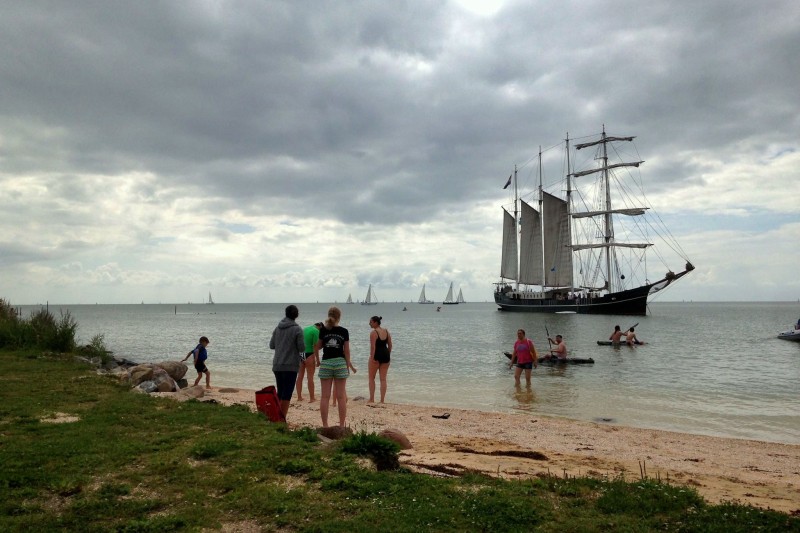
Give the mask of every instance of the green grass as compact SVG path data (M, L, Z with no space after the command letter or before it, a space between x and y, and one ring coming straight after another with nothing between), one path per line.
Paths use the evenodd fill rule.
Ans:
M800 531L800 518L734 504L708 505L692 490L646 479L633 484L615 480L549 477L522 481L506 481L475 475L446 479L410 473L393 463L398 448L377 436L360 432L336 446L321 446L310 429L291 431L241 406L230 407L193 401L182 403L135 393L68 356L28 352L0 352L0 531L193 531L221 529L225 525L246 524L269 531L490 531L726 531ZM40 421L59 412L78 417L79 421L57 424ZM383 463L384 470L366 468L359 456Z

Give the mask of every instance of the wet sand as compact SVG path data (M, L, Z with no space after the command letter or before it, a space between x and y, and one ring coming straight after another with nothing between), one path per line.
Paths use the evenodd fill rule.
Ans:
M399 430L409 438L414 448L401 452L401 463L412 470L433 475L458 475L470 470L513 480L545 475L564 476L623 477L628 481L647 476L694 488L709 502L733 501L800 515L800 446L634 428L527 414L509 414L401 404L367 404L363 397L354 397L348 403L347 424L354 430L379 431L389 428ZM206 391L201 401L214 400L224 405L244 404L255 410L254 390L217 387ZM288 416L289 427L320 427L319 401L310 403L293 400ZM329 422L338 420L337 410L331 406Z

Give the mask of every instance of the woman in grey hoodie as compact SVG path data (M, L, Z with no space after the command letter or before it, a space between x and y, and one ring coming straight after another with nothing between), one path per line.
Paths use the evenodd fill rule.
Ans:
M296 305L290 305L285 308L285 316L273 331L269 344L269 348L275 350L272 369L275 376L278 396L280 400L281 410L285 420L294 390L300 363L300 353L304 352L305 346L302 328L295 321L299 315L299 311Z

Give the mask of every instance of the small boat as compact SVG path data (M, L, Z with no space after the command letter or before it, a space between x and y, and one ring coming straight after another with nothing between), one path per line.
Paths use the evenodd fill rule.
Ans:
M594 358L584 358L568 357L565 359L560 359L556 357L544 357L538 359L538 364L556 365L567 364L594 364ZM513 355L509 352L504 352L507 358L511 359Z
M621 342L614 343L611 341L605 340L607 341L598 340L596 345L605 346L623 346L627 345L627 341L623 340L619 341ZM646 343L640 341L638 342L634 342L634 345L640 346L646 344Z
M462 290L460 287L459 292L455 302L460 303L466 303L466 302L463 296Z
M504 188L514 185L514 197L511 212L503 208L503 227L500 281L495 284L494 299L501 311L617 315L646 315L648 299L695 269L655 212L646 204L638 178L631 170L640 167L644 161L610 161L611 156L631 153L630 149L615 146L631 143L635 137L610 135L604 129L598 138L570 146L569 138L563 144L566 164L563 184L553 185L546 190L540 149L539 157L537 206L529 204L518 191L516 166ZM657 277L646 269L653 263L646 260L646 253L660 241L674 251L674 257L663 256L663 251L652 254L659 259L663 257L666 273ZM684 265L683 270L675 271L665 263L677 262L679 256ZM576 153L589 148L594 154ZM598 179L583 179L596 174ZM580 169L572 168L574 161Z
M363 305L376 305L378 302L372 287L371 283L368 288L368 291L365 300L360 304Z
M347 299L345 303L348 304L354 304L354 302L351 294L349 294Z
M426 296L425 288L425 284L424 284L419 297L418 302L420 304L432 304L435 302L427 299Z
M792 329L794 330L789 330L778 334L778 338L781 339L800 342L800 329Z
M208 301L205 303L208 304L213 305L214 303L213 299L212 298L211 292L209 292L208 297Z
M451 281L448 292L443 302L444 305L457 305L459 302L453 299L453 284Z

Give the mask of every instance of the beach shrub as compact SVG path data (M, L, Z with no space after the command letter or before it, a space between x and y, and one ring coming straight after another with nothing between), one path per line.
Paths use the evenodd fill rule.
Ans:
M361 456L370 457L375 464L378 470L395 470L399 468L399 460L398 455L401 447L395 442L374 433L368 433L365 431L360 431L346 438L341 441L340 448L343 452Z
M60 352L72 352L76 346L75 336L78 324L68 311L60 313L60 318L56 318L48 309L43 308L31 314L30 318L22 320L6 300L0 298L0 348L17 349L36 348Z
M78 348L78 352L83 355L90 358L99 357L102 363L108 363L112 358L112 352L105 346L103 334L98 334L93 337L89 343Z

